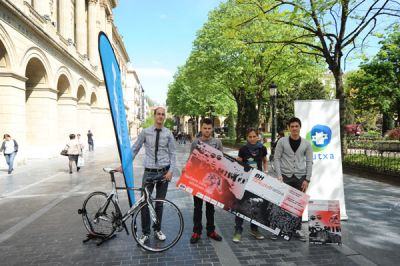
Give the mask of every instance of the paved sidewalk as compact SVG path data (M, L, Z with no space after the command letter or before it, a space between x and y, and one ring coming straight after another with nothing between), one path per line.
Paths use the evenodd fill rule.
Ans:
M353 204L352 195L358 189L355 184L369 186L368 182L355 177L346 177L351 183L346 191L349 220L345 225L344 231L349 227L349 234L344 237L345 245L355 243L350 249L346 246L341 247L314 245L293 240L288 242L284 240L272 241L268 239L261 241L253 240L247 233L248 224L244 224L243 242L236 244L231 241L234 225L234 216L221 210L216 210L216 219L217 227L224 238L224 242L218 243L203 236L196 246L189 243L192 226L193 205L191 196L175 188L176 179L170 186L167 197L178 205L184 215L185 225L184 234L177 245L164 253L155 254L144 251L137 246L131 235L121 232L115 238L99 247L94 242L82 243L86 233L80 216L77 212L87 194L95 190L110 191L109 176L102 171L102 167L119 165L115 148L101 148L92 153L86 153L86 166L78 173L68 174L67 159L63 157L47 160L29 162L24 168L18 169L11 175L0 175L0 253L1 265L227 265L231 266L238 265L374 265L370 260L382 265L388 265L399 260L398 252L391 257L387 255L387 261L381 264L378 253L368 260L363 247L356 251L353 247L360 247L357 234L353 236L353 226L359 225L366 226L358 234L371 233L370 240L375 240L375 230L365 231L370 224L364 223L363 210L358 203ZM178 145L178 169L182 168L188 156L189 145ZM139 185L143 169L142 165L143 151L135 162L135 184ZM356 192L357 200L364 203L370 197L369 193L374 193L378 202L380 191L372 190ZM386 231L390 229L390 224L399 225L399 211L393 213L392 223L383 223ZM382 237L379 241L379 245L389 244L396 248L396 243L388 242ZM125 203L123 208L127 208L126 193L120 192L121 202ZM372 184L382 189L392 189L380 184ZM358 214L357 219L353 219L354 211ZM392 196L398 196L394 187ZM386 200L390 202L392 198L388 196ZM181 175L176 171L175 176ZM130 221L128 227L130 231Z

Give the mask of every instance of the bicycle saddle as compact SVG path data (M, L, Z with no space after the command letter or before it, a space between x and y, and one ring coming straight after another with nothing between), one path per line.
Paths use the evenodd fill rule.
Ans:
M117 172L116 169L108 167L103 168L104 171L108 173L113 173Z

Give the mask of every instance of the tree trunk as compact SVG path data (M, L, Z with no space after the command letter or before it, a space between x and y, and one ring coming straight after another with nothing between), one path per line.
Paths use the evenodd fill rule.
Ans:
M332 72L334 76L335 80L336 90L336 97L339 101L339 106L340 132L341 154L343 159L347 151L347 145L345 137L345 130L344 132L345 126L345 99L343 81L343 73L340 68L340 66L333 71Z
M383 138L385 136L386 132L392 129L393 129L394 120L393 119L390 115L389 113L383 112L382 115L383 120L382 121L382 131L381 133Z
M397 103L397 116L396 127L400 127L400 100L398 100Z

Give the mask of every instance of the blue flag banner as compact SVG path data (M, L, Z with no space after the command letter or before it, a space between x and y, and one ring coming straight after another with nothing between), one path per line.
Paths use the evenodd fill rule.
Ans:
M128 188L132 188L134 185L133 180L133 161L128 128L127 124L124 100L121 79L120 69L112 46L108 38L104 32L100 32L98 38L100 59L106 87L115 133L116 138L126 186ZM135 200L134 193L132 190L128 190L128 195L130 207L134 204Z

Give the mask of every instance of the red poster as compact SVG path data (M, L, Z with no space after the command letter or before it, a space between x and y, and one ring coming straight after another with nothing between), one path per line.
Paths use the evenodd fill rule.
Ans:
M181 177L176 187L228 211L275 234L281 234L285 236L290 236L293 230L301 220L301 216L308 201L308 196L301 192L296 190L257 170L239 163L235 159L204 143L200 142L194 150L182 172Z
M309 218L309 237L310 243L316 243L320 244L333 243L341 244L341 234L340 213L340 209L339 200L313 200L309 202L308 210Z

